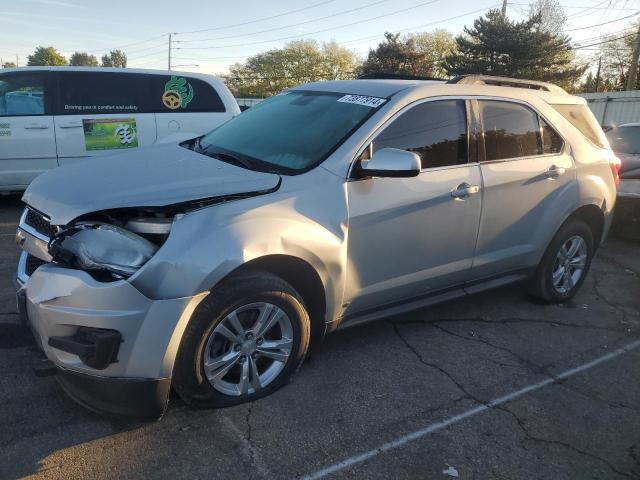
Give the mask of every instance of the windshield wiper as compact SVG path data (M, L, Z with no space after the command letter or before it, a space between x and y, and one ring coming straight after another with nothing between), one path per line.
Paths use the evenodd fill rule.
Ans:
M255 166L253 162L245 158L231 154L223 152L212 152L210 153L205 151L204 153L229 163L232 163L243 167L250 170L254 170Z

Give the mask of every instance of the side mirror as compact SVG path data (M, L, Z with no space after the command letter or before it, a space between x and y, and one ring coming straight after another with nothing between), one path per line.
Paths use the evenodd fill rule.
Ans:
M421 172L421 161L419 156L415 153L404 150L393 148L385 148L376 151L370 159L361 161L358 170L359 175L363 177L368 177L372 176L379 177L415 177Z

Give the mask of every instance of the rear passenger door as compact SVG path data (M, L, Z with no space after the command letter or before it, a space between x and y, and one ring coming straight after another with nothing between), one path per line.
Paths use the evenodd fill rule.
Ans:
M480 99L473 103L483 131L481 171L483 179L483 205L477 245L472 274L475 280L536 265L559 224L573 206L577 197L577 184L575 180L575 169L568 148L561 137L551 125L528 105L512 101Z
M100 155L153 144L156 139L155 115L147 110L146 97L149 87L144 75L127 73L70 71L56 73L57 87L57 95L54 103L55 125L58 157L61 165L86 157Z
M150 85L149 94L149 108L156 113L156 119L159 143L168 142L177 142L196 137L207 133L232 117L232 113L226 111L225 106L214 86L203 80L183 75L148 75Z

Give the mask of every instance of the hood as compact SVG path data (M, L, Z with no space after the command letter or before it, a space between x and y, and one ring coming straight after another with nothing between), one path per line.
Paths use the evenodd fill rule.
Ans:
M277 174L252 171L200 154L175 144L167 144L80 160L76 163L48 171L39 176L30 184L23 197L24 202L48 216L52 224L63 225L82 215L102 210L130 207L159 207L196 200L248 193L269 191L278 188L280 178Z

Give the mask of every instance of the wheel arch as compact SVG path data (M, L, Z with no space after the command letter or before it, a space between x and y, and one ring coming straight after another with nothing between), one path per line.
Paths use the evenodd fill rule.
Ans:
M579 219L586 223L589 227L593 234L594 246L597 249L601 243L605 227L605 216L603 210L594 204L587 204L589 205L584 205L575 210L563 223L563 225L568 221L574 219Z
M225 276L220 283L232 276L248 272L268 272L281 278L291 285L300 295L308 311L311 322L311 350L320 343L325 335L327 311L327 304L325 287L319 274L313 266L306 261L298 257L285 254L270 254L253 259L243 264Z

